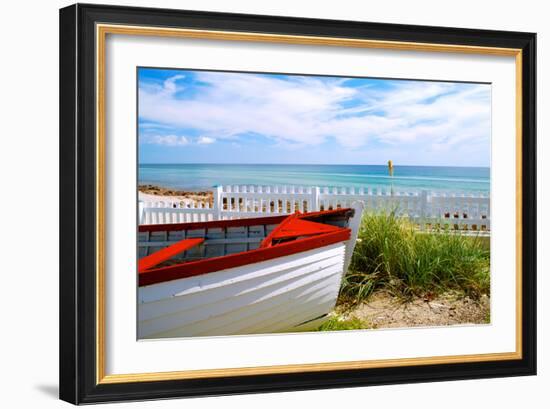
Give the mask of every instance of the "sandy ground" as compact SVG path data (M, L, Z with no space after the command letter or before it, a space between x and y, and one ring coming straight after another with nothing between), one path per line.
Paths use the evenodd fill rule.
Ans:
M336 310L343 319L352 318L357 318L364 322L370 328L397 328L423 326L438 326L463 324L476 324L489 323L490 301L489 296L483 296L478 300L474 300L468 297L459 297L455 294L450 293L431 299L417 298L405 303L385 293L380 292L372 295L367 302L363 303L349 311L344 312Z
M212 203L213 197L213 193L209 191L200 191L196 192L190 191L183 191L165 188L153 185L142 185L138 187L138 194L139 200L147 202L170 201L180 201L185 203L200 202L208 202Z
M190 203L194 201L189 198L182 196L175 196L161 195L151 194L140 192L138 192L138 197L140 201L147 202L153 202L168 201L166 202L180 201L186 203Z

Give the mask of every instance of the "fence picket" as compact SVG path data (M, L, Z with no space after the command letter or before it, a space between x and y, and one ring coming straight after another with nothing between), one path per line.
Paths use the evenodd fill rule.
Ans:
M167 201L161 200L152 202L140 201L138 205L138 219L141 224L175 223L255 217L264 215L293 213L297 210L301 212L334 209L341 207L349 207L352 202L361 201L366 209L377 211L384 210L395 210L399 216L407 217L421 229L446 225L451 229L457 229L488 233L490 229L490 199L487 195L459 194L450 194L442 192L430 192L423 190L417 192L405 191L394 192L385 189L368 187L306 186L280 185L257 186L253 185L226 185L213 188L213 201Z

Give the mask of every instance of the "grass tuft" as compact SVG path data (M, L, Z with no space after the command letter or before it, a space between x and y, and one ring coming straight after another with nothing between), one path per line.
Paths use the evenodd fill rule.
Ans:
M429 297L449 291L457 291L475 299L484 294L488 294L490 286L489 263L490 250L485 247L479 237L466 236L447 230L442 230L429 233L420 232L406 219L397 217L393 212L375 214L371 213L364 215L348 274L344 277L340 295L339 303L354 304L366 299L376 290L383 289L397 296L408 298L415 296Z
M369 325L356 317L348 318L343 318L337 315L331 317L318 328L317 331L330 331L349 330L353 330L369 328Z

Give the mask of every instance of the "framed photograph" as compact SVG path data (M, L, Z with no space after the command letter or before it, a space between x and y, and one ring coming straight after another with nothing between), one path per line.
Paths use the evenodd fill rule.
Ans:
M527 33L92 5L74 5L60 10L60 398L74 404L113 401L329 388L536 374L536 309L535 72L536 34Z

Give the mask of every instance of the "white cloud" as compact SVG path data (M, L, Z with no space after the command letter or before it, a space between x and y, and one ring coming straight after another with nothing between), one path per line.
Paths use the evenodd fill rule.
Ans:
M175 128L194 129L203 135L197 139L197 144L210 144L219 139L235 139L244 134L258 134L271 139L280 146L297 147L317 145L334 138L343 148L353 149L367 147L373 142L390 146L410 146L427 151L442 152L443 148L456 149L465 144L477 144L485 157L489 158L490 120L490 86L485 85L411 81L387 81L385 88L349 86L346 79L309 77L282 77L250 74L200 72L196 74L198 82L191 98L177 98L175 94L183 89L184 83L177 82L185 76L177 75L166 80L162 86L140 86L140 119L171 126Z
M181 80L179 79L183 79L186 77L183 75L175 75L165 80L163 84L165 92L170 95L176 92L177 88L176 81Z
M184 136L180 135L181 136L175 135L145 135L141 137L141 143L152 144L162 145L169 146L183 146L189 143L188 139Z
M216 141L214 138L206 136L202 136L197 139L197 144L204 145L206 145L214 143Z

